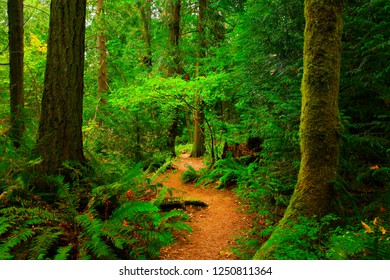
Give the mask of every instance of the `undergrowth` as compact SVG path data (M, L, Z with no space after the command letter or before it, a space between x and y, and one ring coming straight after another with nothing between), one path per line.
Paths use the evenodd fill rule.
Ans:
M279 259L389 259L390 246L389 207L388 170L387 166L373 165L365 166L358 168L354 163L349 170L345 167L346 161L342 156L341 163L343 170L335 181L334 194L332 201L332 207L333 213L320 219L300 217L290 233L277 239L278 247L284 249L275 257ZM250 204L250 211L256 214L254 226L244 237L237 240L238 245L234 249L235 254L244 259L250 259L261 245L271 236L288 205L290 197L294 189L295 179L293 175L299 166L286 162L275 163L271 167L267 164L268 158L260 158L254 162L248 164L245 158L237 159L230 156L216 162L213 168L202 174L190 169L186 172L194 179L198 178L196 185L217 182L216 188L233 187L236 194ZM350 145L343 148L343 156L345 151L354 148ZM347 176L357 176L347 181ZM363 220L372 222L364 223Z
M73 176L81 178L70 183L65 180L64 176L52 176L46 179L56 191L48 201L42 193L38 193L19 176L13 179L12 183L2 189L0 197L0 235L1 239L0 248L0 259L154 259L158 258L161 247L173 244L176 234L192 230L185 222L187 216L183 211L175 210L168 212L160 211L159 206L165 195L166 191L158 186L154 186L149 184L145 174L139 166L128 170L124 166L111 177L108 165L106 172L95 176L82 176L74 170ZM94 170L105 169L104 164ZM118 179L110 182L114 177ZM69 169L71 164L67 163ZM119 172L122 176L118 177Z

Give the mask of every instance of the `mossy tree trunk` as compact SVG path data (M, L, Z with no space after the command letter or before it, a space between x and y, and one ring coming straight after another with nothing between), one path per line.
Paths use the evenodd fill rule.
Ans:
M23 0L7 0L9 30L9 41L10 63L10 138L15 147L19 147L22 136L25 129L25 126L23 118L24 100L24 74L23 70L24 64L24 30L23 7Z
M297 222L297 216L314 217L320 217L328 213L330 209L331 193L331 180L336 178L339 149L339 137L340 133L338 103L340 72L341 37L342 31L342 0L305 0L305 15L306 21L304 51L304 71L301 88L302 96L301 123L300 127L301 163L297 184L289 205L283 218L267 242L259 249L254 258L259 259L273 259L282 246L280 242L287 231L291 231L293 224Z
M82 108L84 85L85 30L86 0L51 0L50 21L48 44L48 50L42 102L42 111L40 120L36 150L43 160L37 170L47 174L54 174L61 173L62 163L65 161L84 162L82 138Z

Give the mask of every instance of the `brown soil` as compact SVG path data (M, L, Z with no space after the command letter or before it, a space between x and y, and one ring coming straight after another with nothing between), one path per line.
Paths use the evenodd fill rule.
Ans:
M181 182L180 177L183 171L187 170L190 164L196 171L204 166L202 159L196 158L190 158L188 154L183 154L174 164L175 170L162 175L157 181L174 190L174 194L185 199L189 198L201 200L209 206L196 209L188 206L187 211L190 217L188 223L192 227L193 232L186 235L178 237L178 241L172 246L161 249L161 259L168 260L218 260L237 259L239 258L230 251L235 244L236 237L245 235L244 231L251 228L252 220L251 216L244 213L244 207L231 190L217 190L211 186L194 188L194 184L185 184Z

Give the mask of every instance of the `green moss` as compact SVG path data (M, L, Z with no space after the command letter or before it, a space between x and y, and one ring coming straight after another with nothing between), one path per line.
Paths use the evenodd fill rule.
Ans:
M254 257L256 259L274 259L283 245L281 241L292 229L292 224L297 223L297 216L311 217L315 215L320 217L329 211L330 193L330 180L336 177L339 152L339 135L340 131L338 105L338 98L340 71L342 16L341 1L305 0L305 15L306 19L304 53L304 71L301 88L302 94L301 124L300 129L301 164L296 187L284 217L270 238L260 249ZM290 240L295 246L300 242L296 240Z

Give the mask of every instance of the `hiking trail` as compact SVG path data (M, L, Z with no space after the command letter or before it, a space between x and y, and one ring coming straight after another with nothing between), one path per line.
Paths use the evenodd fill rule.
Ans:
M188 198L201 200L209 206L205 207L187 207L187 212L190 218L187 222L193 230L193 232L179 237L176 243L161 250L160 258L164 260L216 260L239 259L231 250L235 243L236 237L245 235L245 230L249 230L252 225L252 217L248 214L244 213L245 206L240 204L239 200L231 190L221 189L216 189L211 185L206 187L200 186L196 188L193 183L183 183L180 178L181 174L188 169L189 164L196 170L204 167L202 158L191 158L189 154L181 154L173 164L174 170L171 170L158 177L157 181L170 188L180 196L186 199Z

